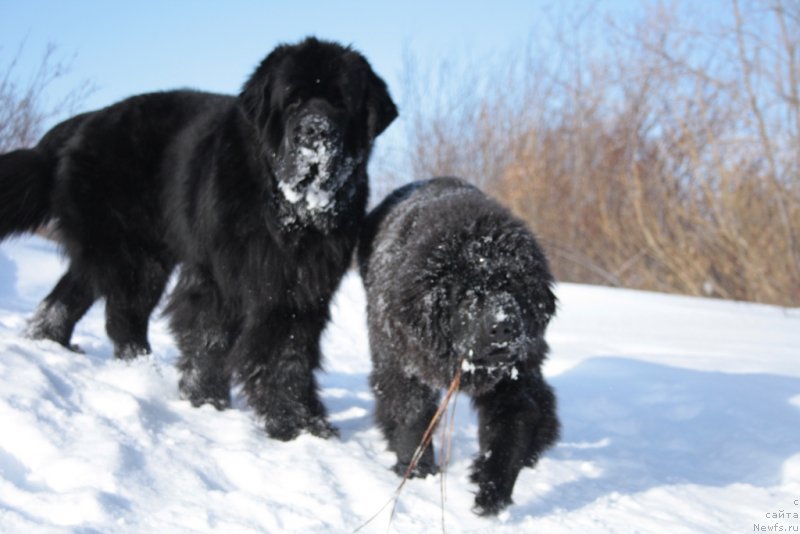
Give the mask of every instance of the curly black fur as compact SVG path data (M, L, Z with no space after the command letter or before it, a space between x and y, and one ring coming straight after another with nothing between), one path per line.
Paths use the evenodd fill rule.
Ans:
M555 312L556 301L551 289L553 281L544 255L526 226L477 189L455 178L439 178L409 185L395 191L367 217L358 249L359 264L367 295L370 345L374 368L369 379L376 398L376 418L397 458L396 472L404 473L436 408L440 390L449 386L460 366L462 390L471 395L478 413L480 454L473 463L472 479L478 486L474 512L492 516L510 504L514 485L521 468L534 466L543 452L559 438L555 396L542 377L541 367L548 349L544 338L545 328ZM430 445L412 475L423 476L436 471L433 449Z
M74 117L50 130L35 148L0 155L0 239L53 221L70 262L68 271L41 304L29 327L31 337L54 340L68 347L75 324L97 298L105 298L107 332L114 344L116 357L126 359L151 352L147 337L148 320L175 265L181 264L180 277L167 309L180 350L181 391L195 406L207 402L221 408L228 406L231 380L241 381L250 403L265 420L269 435L289 440L305 429L324 437L332 433L317 393L313 371L320 366L319 336L328 318L328 303L348 265L365 209L368 190L366 167L373 141L398 114L384 84L359 53L334 43L309 38L297 44L279 46L263 60L237 97L189 91L164 92L136 96L106 108Z

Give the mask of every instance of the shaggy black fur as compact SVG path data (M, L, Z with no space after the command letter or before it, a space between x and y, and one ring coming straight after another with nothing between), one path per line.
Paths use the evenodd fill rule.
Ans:
M460 365L462 390L470 395L478 412L480 453L473 463L472 479L478 486L474 512L490 516L508 506L520 468L535 465L541 454L559 438L555 395L542 378L541 367L548 349L543 337L546 327L555 310L555 298L551 290L553 281L544 255L526 226L475 188L455 178L440 178L404 186L393 193L367 217L359 246L359 265L367 293L369 337L374 367L370 380L377 401L376 418L397 458L396 472L403 475L436 409L440 390L449 386ZM436 472L433 449L429 446L413 475L422 476Z
M139 95L109 107L72 118L49 131L35 148L0 155L0 237L33 230L52 219L70 262L69 269L40 306L30 325L29 335L69 345L74 325L97 298L105 298L107 331L118 358L127 359L151 352L147 337L148 319L175 265L181 264L179 281L167 308L180 350L181 393L195 405L208 402L221 409L229 405L230 380L240 381L251 405L265 419L267 433L278 439L291 439L304 429L325 437L333 432L317 393L313 371L320 366L319 336L328 318L328 303L349 263L364 214L368 190L366 168L373 141L395 119L397 112L383 81L374 74L364 57L348 48L310 38L295 45L280 45L263 60L237 97L187 91Z

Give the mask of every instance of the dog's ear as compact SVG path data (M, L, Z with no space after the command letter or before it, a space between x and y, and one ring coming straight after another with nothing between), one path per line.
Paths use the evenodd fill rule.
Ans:
M274 79L279 65L287 53L288 46L282 45L272 51L259 65L244 85L239 97L240 105L246 117L261 129L267 124L272 107L272 99Z
M398 115L398 111L395 104L390 96L385 82L370 69L368 74L367 101L367 107L368 117L367 122L370 139L374 139L385 130Z

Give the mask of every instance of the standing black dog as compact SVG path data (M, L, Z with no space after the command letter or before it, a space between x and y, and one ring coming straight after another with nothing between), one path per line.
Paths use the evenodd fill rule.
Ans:
M107 331L118 358L127 359L151 352L147 337L148 319L175 265L181 263L180 276L167 310L180 348L181 393L195 405L209 402L221 409L229 405L231 379L241 382L251 405L265 419L267 432L276 439L293 439L302 429L327 438L335 430L327 423L312 372L320 366L319 338L329 314L329 301L349 263L365 211L368 189L366 168L373 142L398 114L385 85L361 54L341 45L309 38L295 45L281 45L266 57L236 97L188 91L141 94L101 110L73 117L50 130L35 148L0 155L0 239L53 221L70 262L68 271L41 304L30 324L30 336L69 345L75 324L97 298L105 298Z
M441 388L447 388L460 368L462 390L470 394L478 411L480 454L473 463L472 480L479 485L474 510L479 515L493 515L510 504L514 485L522 466L534 466L543 451L557 441L559 430L554 393L542 378L541 369L548 348L543 337L546 327L555 310L555 298L551 290L553 280L541 249L525 226L479 190L455 178L440 178L404 186L393 193L367 217L359 246L359 265L367 293L369 336L374 368L370 380L377 401L376 418L397 458L396 473L404 474L435 412ZM424 476L436 471L433 448L429 446L411 476Z

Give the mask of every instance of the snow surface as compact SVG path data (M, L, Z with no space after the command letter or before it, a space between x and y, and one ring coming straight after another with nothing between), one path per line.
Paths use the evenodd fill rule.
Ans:
M74 339L87 353L74 354L51 342L27 340L20 335L36 305L60 276L63 266L51 243L35 238L4 243L0 248L0 532L352 532L389 502L399 482L390 469L394 462L371 418L374 403L367 384L369 368L363 292L356 274L347 275L333 306L333 319L323 340L327 371L320 374L323 398L342 438L327 441L306 435L286 444L268 439L249 408L240 398L224 413L209 407L195 409L177 396L176 352L162 317L154 316L150 335L155 355L129 363L115 361L104 331L102 305L96 305L78 327ZM483 519L470 514L474 487L467 481L469 462L477 450L475 419L464 396L459 398L443 511L439 476L409 481L403 488L389 532L440 532L443 514L446 532L751 532L769 528L800 529L800 310L564 284L556 288L561 308L547 335L553 350L544 372L557 391L564 438L535 468L522 471L514 492L515 504L497 518ZM360 532L387 532L390 506Z

